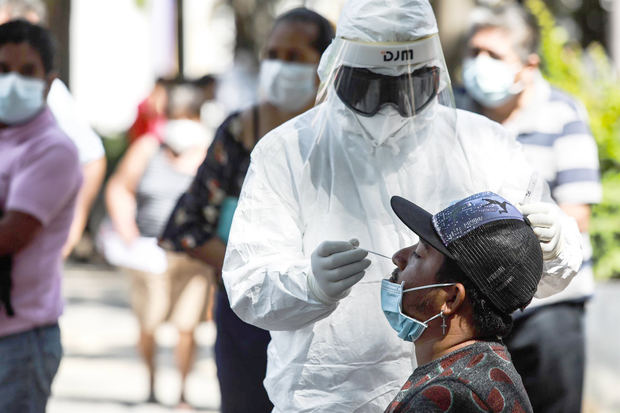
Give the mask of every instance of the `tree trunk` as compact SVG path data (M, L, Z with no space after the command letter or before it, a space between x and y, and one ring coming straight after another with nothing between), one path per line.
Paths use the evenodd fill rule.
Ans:
M48 25L56 40L56 62L60 79L69 86L70 72L70 28L71 0L45 0L48 11Z
M276 0L227 0L228 4L233 8L235 15L236 36L235 55L248 52L258 59L258 55L264 45L267 38L271 30L274 19L274 12L273 10Z
M178 78L184 78L185 74L184 73L185 64L184 63L184 22L183 15L184 17L184 4L183 0L176 0L177 5L176 10L177 34L177 56Z

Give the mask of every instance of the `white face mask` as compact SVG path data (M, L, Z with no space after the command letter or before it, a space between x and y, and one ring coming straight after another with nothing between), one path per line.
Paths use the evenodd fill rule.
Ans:
M511 98L523 90L521 83L515 83L515 77L519 71L519 69L504 62L485 55L480 55L474 59L469 58L464 61L463 74L464 85L468 93L480 104L485 107L494 108L498 107L505 103Z
M405 134L409 130L409 126L414 122L414 119L401 116L396 109L388 105L381 108L374 116L368 117L361 115L351 111L363 134L369 139L377 145L381 145L389 139Z
M297 112L310 104L316 95L317 88L315 79L316 75L317 66L312 64L291 63L278 60L263 60L261 64L259 78L259 90L262 97L280 109L287 112Z
M163 143L167 146L176 154L181 154L190 149L195 148L204 148L210 143L210 139L205 129L200 122L187 119L180 119L176 120L171 120L166 123L163 133Z
M22 123L34 117L42 108L44 104L44 94L46 83L41 79L23 76L13 72L4 74L0 74L0 122L9 125Z

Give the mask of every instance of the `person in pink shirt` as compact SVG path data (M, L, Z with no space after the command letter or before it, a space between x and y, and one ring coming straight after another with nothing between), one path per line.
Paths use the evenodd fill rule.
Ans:
M61 252L71 225L76 198L82 180L76 147L60 129L45 102L53 78L53 49L51 36L47 30L22 20L17 20L0 25L0 209L3 213L0 219L0 255L4 263L0 285L6 291L0 291L0 411L10 413L44 412L53 379L62 355L59 327L57 321L62 311L61 282L62 257Z

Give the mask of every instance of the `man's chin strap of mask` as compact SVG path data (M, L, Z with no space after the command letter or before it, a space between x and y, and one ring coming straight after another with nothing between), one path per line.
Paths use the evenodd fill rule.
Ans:
M0 258L0 304L4 305L6 312L8 316L13 317L15 314L11 301L12 277L11 279L12 265L12 255L2 255ZM0 212L0 219L3 214L1 209Z
M445 337L447 325L445 321L445 317L443 311L440 312L440 313L430 318L423 323L428 325L429 322L439 317L443 318L442 319L442 325L441 323L442 331L442 335L444 335Z
M448 327L446 323L446 318L442 310L441 312L421 323L427 326L429 322L439 317L443 318L442 319L442 325L441 323L442 331L442 335L446 335L446 328ZM454 283L443 283L439 284L434 284L432 285L413 288L403 290L403 294L412 291L429 288L440 287L451 286L456 284Z

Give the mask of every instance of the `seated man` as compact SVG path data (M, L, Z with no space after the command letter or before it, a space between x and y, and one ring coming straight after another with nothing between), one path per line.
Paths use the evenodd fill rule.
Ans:
M535 234L516 207L494 193L483 192L464 199L433 216L418 206L400 197L393 197L391 203L396 216L420 237L419 244L399 250L392 259L397 266L390 279L382 281L381 304L388 321L402 339L414 342L418 366L385 412L533 412L522 382L501 339L512 327L511 312L526 307L533 297L542 273L542 253Z

